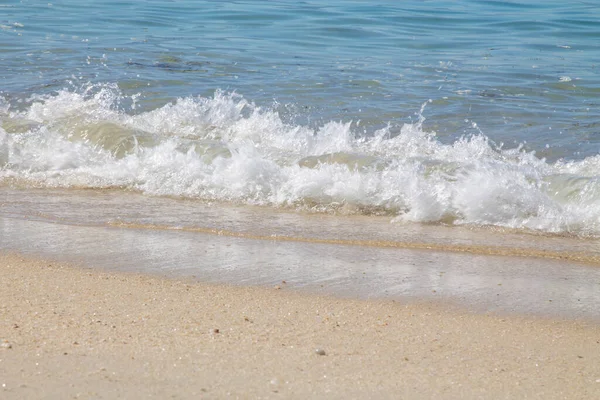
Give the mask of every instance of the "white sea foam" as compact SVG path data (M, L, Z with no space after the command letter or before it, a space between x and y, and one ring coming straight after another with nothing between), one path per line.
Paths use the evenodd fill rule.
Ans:
M423 111L419 121L399 127L390 126L366 136L359 133L355 123L333 121L316 128L285 123L274 110L257 107L239 95L216 92L213 98L189 97L150 111L133 115L118 109L123 99L116 86L94 86L83 92L62 91L53 96L36 96L23 111L0 108L0 183L18 180L26 184L50 187L122 188L138 190L151 195L167 195L270 206L300 208L324 212L376 213L389 215L395 220L487 225L598 236L600 231L600 155L577 161L560 161L550 164L521 149L500 149L482 135L463 137L450 145L437 141L435 133L423 131Z

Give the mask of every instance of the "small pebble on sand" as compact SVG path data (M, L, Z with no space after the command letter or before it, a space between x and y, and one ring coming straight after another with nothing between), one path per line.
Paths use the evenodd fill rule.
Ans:
M316 350L315 348L315 353L322 356L326 355L326 353L324 349L318 348Z

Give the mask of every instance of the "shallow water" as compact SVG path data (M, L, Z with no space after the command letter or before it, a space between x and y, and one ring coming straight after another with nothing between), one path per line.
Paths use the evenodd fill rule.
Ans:
M481 312L532 314L544 316L600 320L600 247L597 240L484 229L415 224L392 225L386 218L355 216L333 216L268 210L260 207L212 205L174 198L149 198L140 194L123 194L116 191L72 191L39 189L35 190L5 190L0 200L0 249L112 270L141 272L220 283L276 286L351 297L399 299L403 301L435 301L457 305Z
M483 237L475 232L464 232L442 247L436 248L437 239L450 240L440 228L415 226L405 235L416 241L420 233L430 247L412 247L398 241L396 247L378 244L350 243L345 234L357 235L363 229L374 229L372 222L353 219L341 224L329 219L320 223L292 214L271 215L271 220L264 220L264 211L234 208L204 209L196 215L209 218L189 218L187 223L221 224L232 227L230 231L163 228L139 224L100 223L101 213L91 212L94 224L73 224L58 215L60 211L28 216L12 214L0 216L0 247L4 250L111 270L150 273L170 277L198 279L205 282L267 286L361 298L395 299L403 301L430 301L461 306L478 312L511 313L599 321L600 271L597 258L587 263L576 262L563 252L565 258L554 259L556 252L540 253L536 251L515 253L514 243L520 235L501 234L495 244L485 242L493 237ZM127 219L146 218L147 210L136 216L133 207L124 212ZM176 205L168 219L190 206ZM168 204L155 204L154 212L168 211ZM58 196L49 201L65 212L71 205L57 205ZM71 218L83 211L76 205L67 218ZM252 236L246 229L259 230L263 236ZM502 257L493 251L504 247L508 250ZM346 242L336 242L333 235L340 235ZM542 238L541 245L552 245L548 238ZM111 199L105 199L100 208L109 205ZM314 235L319 225L323 228L320 235ZM219 214L219 222L210 220ZM464 243L480 245L465 247ZM371 238L371 232L362 232Z
M0 217L10 221L28 219L113 230L178 231L177 237L219 233L241 240L259 240L275 234L278 241L322 245L367 252L390 246L401 253L423 249L482 256L521 256L523 260L559 260L597 265L600 218L600 72L597 57L600 52L600 7L592 2L428 1L391 2L331 1L278 2L158 1L41 3L25 0L0 4ZM19 229L3 231L3 247L8 235L24 235Z
M589 236L600 233L599 172L600 77L597 65L600 8L592 3L548 1L534 4L506 2L287 2L76 2L44 3L17 1L2 4L0 18L0 185L34 187L120 188L142 193L325 212L342 209L364 215L387 215L397 220L460 225L487 225Z
M234 90L262 106L274 106L290 119L317 125L333 120L361 121L367 132L382 126L407 122L425 101L433 99L428 113L428 131L435 130L446 143L464 134L478 133L465 119L475 122L493 141L513 146L526 141L531 149L550 159L595 156L598 152L600 73L598 64L600 7L593 2L535 2L487 1L371 2L353 1L257 2L182 1L76 2L42 3L24 0L2 4L0 50L2 92L12 106L34 94L52 93L65 88L79 92L88 82L117 84L126 97L138 94L137 110L153 110L182 96L211 96L215 89Z

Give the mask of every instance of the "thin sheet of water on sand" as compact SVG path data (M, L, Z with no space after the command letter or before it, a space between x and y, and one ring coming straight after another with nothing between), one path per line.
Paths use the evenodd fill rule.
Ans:
M133 225L111 226L93 220L94 210L89 208L88 224L75 224L57 217L42 218L42 205L34 219L16 211L14 203L6 201L0 219L0 250L13 251L109 269L151 273L180 277L192 277L204 281L251 285L267 285L297 288L345 296L396 298L416 300L453 302L480 311L528 313L573 318L600 319L600 270L598 266L540 257L511 257L456 251L441 251L407 248L358 245L320 241L265 239L265 235L248 236L220 235L215 231L184 230L137 228ZM55 203L54 211L69 208L76 215L76 206ZM269 223L277 225L286 217L298 220L297 216L274 216ZM237 227L240 232L246 231L248 221L242 218ZM235 227L234 219L223 218L223 226ZM254 217L257 224L265 221L259 211ZM592 249L594 240L586 243ZM560 243L570 243L567 238Z
M402 222L391 223L393 216L311 213L279 208L240 206L171 197L152 197L133 192L125 192L114 190L38 189L22 189L0 188L0 215L21 219L34 219L73 225L109 226L138 229L173 230L217 234L227 236L286 241L298 241L369 246L439 250L487 255L497 255L539 257L583 262L600 266L600 239L575 237L518 231L500 228L480 228L472 226L449 226Z

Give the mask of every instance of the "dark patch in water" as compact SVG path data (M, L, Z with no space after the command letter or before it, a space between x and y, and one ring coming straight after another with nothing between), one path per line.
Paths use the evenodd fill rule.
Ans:
M164 62L145 63L129 61L127 63L128 66L133 66L143 68L155 68L167 71L180 72L208 72L208 70L202 67L211 63L207 62L186 62L182 63Z

